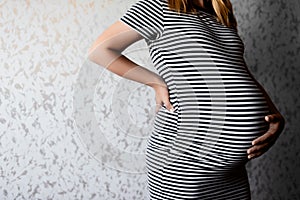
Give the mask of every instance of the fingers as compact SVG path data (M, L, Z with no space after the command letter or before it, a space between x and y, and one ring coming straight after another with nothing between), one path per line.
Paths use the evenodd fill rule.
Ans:
M157 106L156 107L156 111L158 111L160 107L164 105L168 111L173 112L174 112L174 108L170 101L169 96L168 89L165 87L157 87L156 92L156 105L159 105Z
M174 108L170 102L168 98L164 103L165 107L166 105L167 110L171 111L169 112L174 112Z
M273 114L265 116L265 120L269 123L269 127L266 133L252 141L252 147L247 150L249 160L250 159L258 157L264 153L275 143L277 138L281 132L284 126L285 121L283 117L282 117L280 113L275 113L277 114Z
M277 137L276 132L278 131L279 127L279 123L271 123L269 126L269 127L266 133L252 141L252 145L260 144L263 143L268 142L268 140L272 140L270 139L275 138Z
M254 147L253 147L249 150L247 151L248 155L248 159L252 159L258 157L267 151L268 147L267 149L268 145L266 144L262 144L264 145L258 145Z
M163 96L162 97L164 106L165 104L166 109L170 111L171 112L175 111L174 110L174 108L171 103L169 98L169 94L167 89L165 89L165 92Z
M277 113L273 114L265 116L265 119L266 121L271 123L272 122L281 122L281 124L284 124L285 123L285 119L283 117L280 113Z
M273 139L269 141L266 143L261 144L252 146L252 147L247 150L248 158L250 159L258 157L264 153L275 143L276 139L274 137Z
M265 116L265 120L270 123L267 132L263 135L259 137L252 141L252 145L254 145L264 143L273 138L278 136L279 135L275 133L281 132L280 126L282 126L282 124L280 120L279 121L280 116L279 118L278 114L273 114Z
M278 116L276 114L273 114L265 116L265 120L268 122L274 122L278 120Z
M164 103L162 100L160 103L156 103L156 107L155 112L157 113L162 105L166 105L165 106L167 109L168 110L171 112L174 112L174 108L170 102Z

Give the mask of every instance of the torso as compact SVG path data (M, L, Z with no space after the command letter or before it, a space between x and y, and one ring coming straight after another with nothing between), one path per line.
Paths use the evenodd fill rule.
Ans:
M149 148L158 152L173 160L169 162L179 162L195 166L199 171L204 170L208 177L209 171L213 174L227 174L245 165L248 160L246 151L251 145L251 141L265 132L269 125L264 121L264 117L269 111L265 97L247 71L244 59L244 45L236 30L227 27L218 22L213 15L199 10L199 17L194 14L179 14L168 9L165 2L164 23L164 31L160 38L149 45L151 57L160 75L168 85L171 102L175 108L175 113L168 112L165 107L161 107L155 118L153 134L149 138ZM245 175L240 185L248 187Z

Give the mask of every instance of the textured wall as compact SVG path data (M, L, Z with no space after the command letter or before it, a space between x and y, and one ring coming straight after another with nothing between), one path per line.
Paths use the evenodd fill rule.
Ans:
M299 0L283 1L284 0L266 1L242 0L231 1L234 5L239 24L240 34L244 41L246 46L246 51L245 56L248 65L253 74L264 87L281 113L283 114L287 122L285 129L274 146L263 156L252 161L247 165L249 173L253 199L300 199L300 145L299 147L300 140L298 124L300 120L299 110L300 106L299 90L300 84L299 76L300 72L300 4Z
M116 76L91 63L86 60L86 51L99 34L113 22L118 19L135 0L125 1L120 0L36 1L10 1L0 1L0 79L0 199L138 199L146 199L146 178L143 153L147 136L150 132L153 117L154 93L148 88ZM253 199L300 199L300 182L297 176L300 172L299 144L300 138L298 130L300 101L298 89L300 85L299 77L300 73L300 18L298 14L300 10L300 2L296 0L285 1L281 0L256 1L252 0L232 0L238 21L240 34L246 45L246 60L252 73L264 87L286 119L287 123L285 130L276 143L265 155L252 161L247 165L250 180ZM140 41L127 49L124 53L140 64L152 70L145 42Z

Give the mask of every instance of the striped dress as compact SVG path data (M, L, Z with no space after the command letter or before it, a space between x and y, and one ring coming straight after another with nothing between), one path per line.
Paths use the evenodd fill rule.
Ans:
M213 15L199 10L198 14L186 13L179 14L169 8L167 0L139 0L130 7L120 20L141 34L148 45L151 59L159 74L168 86L170 101L175 109L174 113L169 111L163 105L155 115L153 132L149 136L146 152L146 159L149 194L149 200L181 200L185 199L202 200L234 200L251 199L249 182L245 165L248 161L246 150L251 147L251 141L266 132L269 124L264 120L264 116L270 113L267 102L256 81L252 78L247 70L243 55L244 51L244 46L236 30L226 27L217 21Z

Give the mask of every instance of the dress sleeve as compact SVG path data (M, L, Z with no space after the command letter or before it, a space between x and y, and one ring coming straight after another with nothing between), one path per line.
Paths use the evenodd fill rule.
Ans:
M163 21L163 11L162 0L138 0L135 4L131 5L131 6L120 19L120 21L121 21L128 25L140 34L144 39L149 40L153 40L157 39L162 35L164 26Z

